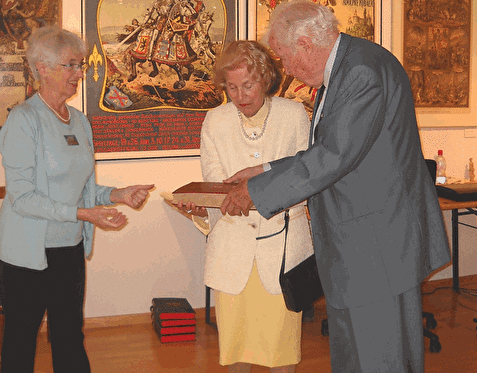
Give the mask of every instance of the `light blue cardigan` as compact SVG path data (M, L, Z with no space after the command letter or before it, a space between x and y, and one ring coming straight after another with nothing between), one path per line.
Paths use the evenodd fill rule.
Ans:
M2 162L5 169L6 183L6 195L0 211L0 260L21 267L39 270L47 269L47 263L45 251L45 239L48 220L77 222L77 206L72 206L57 202L49 195L46 169L48 168L42 136L46 109L38 96L34 96L12 110L0 132L0 149L1 153L15 149L25 149L25 153L15 155L25 158L20 160L33 165L22 172L28 174L28 179L23 179L15 172L8 171L20 166L15 164L7 164L4 158ZM86 208L91 208L97 205L111 205L110 194L114 188L97 185L94 169L83 188L83 197ZM88 139L92 156L94 156L92 133L91 125L84 114L70 106L71 120L82 124ZM86 258L91 255L94 230L94 225L88 222L83 223L83 234ZM28 210L21 207L28 204ZM32 151L24 147L32 146ZM7 134L9 143L5 141ZM11 143L15 140L16 144Z

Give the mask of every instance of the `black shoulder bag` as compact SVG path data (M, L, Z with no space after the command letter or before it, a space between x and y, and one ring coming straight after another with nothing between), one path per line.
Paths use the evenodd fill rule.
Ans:
M310 307L314 301L320 298L324 294L318 272L315 255L312 255L296 266L285 273L286 245L289 221L289 211L285 210L285 226L278 232L266 236L256 237L257 240L268 238L279 234L285 230L284 250L279 278L279 281L287 309L291 311L300 312Z

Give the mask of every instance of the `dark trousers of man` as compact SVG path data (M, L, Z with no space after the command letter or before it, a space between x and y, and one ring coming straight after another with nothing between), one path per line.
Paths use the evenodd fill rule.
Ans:
M33 270L4 263L2 283L4 291L3 305L5 320L4 337L1 358L1 373L33 373L38 331L46 310L48 321L52 353L53 368L55 373L87 373L91 371L87 355L84 348L83 319L83 311L85 280L85 263L83 242L73 247L51 248L46 249L48 268L42 271Z

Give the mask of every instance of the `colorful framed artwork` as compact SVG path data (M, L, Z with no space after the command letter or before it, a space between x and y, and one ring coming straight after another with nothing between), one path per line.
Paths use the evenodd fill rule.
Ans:
M12 108L32 95L35 91L34 79L28 66L25 55L25 51L27 39L36 28L49 24L56 24L61 25L62 5L62 0L1 0L0 34L0 103L0 127L4 122L8 114Z
M322 5L330 7L337 17L340 22L340 31L345 32L351 35L361 37L375 42L379 44L383 44L382 19L382 13L381 0L346 1L342 0L315 0L320 2ZM248 12L249 16L248 23L248 38L260 41L266 30L271 13L276 6L281 2L287 0L249 0ZM317 90L309 87L295 79L291 76L285 75L279 95L283 97L289 98L303 103L311 117Z
M477 66L477 59L473 58L473 41L477 39L477 28L471 26L477 23L477 1L468 0L462 1L455 0L447 1L425 1L393 0L391 13L392 33L392 51L401 62L409 75L418 117L418 125L420 129L441 128L475 128L477 115L477 96L473 93L477 91L477 80L471 78Z
M471 34L472 5L470 0L429 0L425 1L403 0L403 65L409 75L413 92L416 108L468 108L470 104Z
M199 155L201 125L207 111L222 104L226 99L212 84L212 65L226 43L238 37L238 11L236 1L226 0L84 0L88 11L85 17L85 31L89 46L90 54L87 59L89 69L85 77L86 85L86 113L92 125L95 149L97 159L118 159L187 156Z

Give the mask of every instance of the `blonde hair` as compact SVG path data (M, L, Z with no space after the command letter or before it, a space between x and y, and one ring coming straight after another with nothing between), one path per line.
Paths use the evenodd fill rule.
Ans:
M257 81L262 85L267 96L271 96L278 92L282 79L281 70L277 61L266 47L256 41L244 40L237 40L228 44L221 56L214 66L214 84L222 92L226 91L226 71L234 70L245 65L250 73L256 76Z

